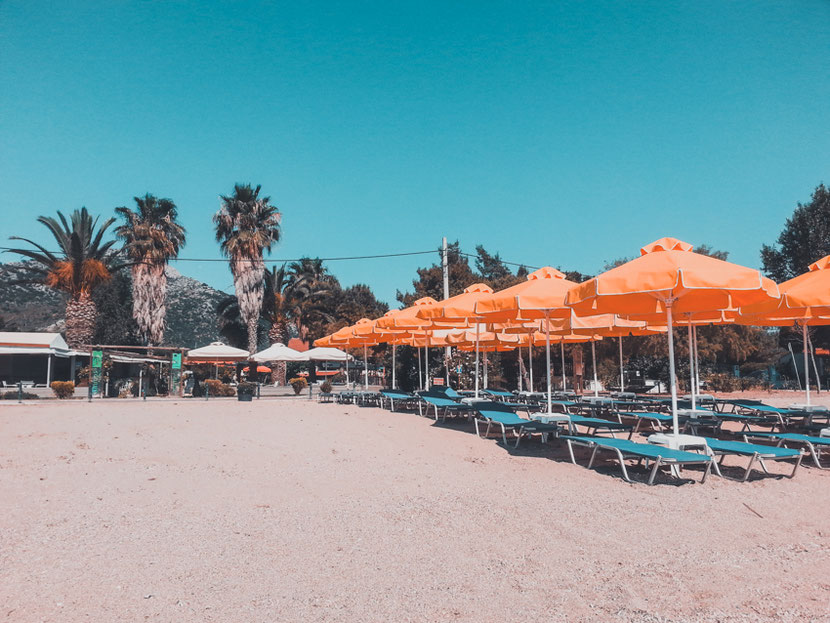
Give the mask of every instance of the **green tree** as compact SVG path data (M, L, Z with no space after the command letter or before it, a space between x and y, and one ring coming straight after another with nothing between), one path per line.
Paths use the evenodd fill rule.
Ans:
M133 315L133 290L130 277L126 271L117 271L109 281L103 284L94 291L92 297L97 309L97 313L93 341L97 344L138 345L142 343L140 330Z
M807 271L809 265L819 259L830 254L830 191L821 183L815 190L809 203L805 204L799 203L779 236L775 245L763 245L761 251L762 268L769 277L779 282L787 280Z
M32 259L35 263L32 269L38 281L67 294L66 311L66 335L68 344L74 349L91 343L94 335L97 312L96 305L92 298L93 291L111 278L112 273L122 267L116 263L116 255L111 249L115 240L103 241L104 235L115 219L109 218L98 227L98 217L93 218L83 206L71 214L69 220L58 210L58 220L40 215L37 220L47 228L57 244L59 251L54 252L39 244L28 239L12 236L11 240L21 240L31 245L35 249L11 249L10 251Z
M114 210L126 221L115 230L116 236L124 241L124 249L131 262L133 294L133 315L141 334L149 346L163 343L166 312L166 298L167 280L165 269L170 259L176 257L185 243L185 230L177 221L177 207L170 199L158 199L149 193L142 197L134 197L136 211L121 206Z
M249 184L236 184L232 196L221 196L221 208L213 217L216 229L216 239L222 252L229 260L241 317L247 328L248 350L252 354L256 351L258 339L257 332L264 292L263 288L265 268L263 254L270 251L273 245L279 241L281 233L280 222L281 216L279 210L270 203L270 197L260 197L261 185L254 188Z

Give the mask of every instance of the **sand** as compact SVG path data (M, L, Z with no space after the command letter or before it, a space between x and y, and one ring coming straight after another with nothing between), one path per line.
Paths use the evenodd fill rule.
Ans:
M494 440L477 439L468 423L437 424L416 415L353 406L321 405L302 399L273 399L250 403L223 400L71 402L0 406L0 621L592 621L830 621L830 472L804 466L794 480L766 478L742 484L713 477L702 485L626 484L613 469L594 471L568 463L560 449L534 441L510 452Z

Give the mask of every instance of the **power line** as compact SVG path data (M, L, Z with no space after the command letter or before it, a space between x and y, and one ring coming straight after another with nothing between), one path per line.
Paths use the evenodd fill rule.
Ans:
M375 259L432 254L437 252L434 250L424 251L394 253L354 256L324 257L313 257L307 256L299 258L261 258L264 263L275 263L298 262L311 259L330 262L333 261L341 261ZM170 262L219 262L226 263L231 260L228 258L192 258L174 257L167 260ZM7 251L13 251L13 248L5 247L0 247L0 250ZM49 251L49 253L56 254L63 253L60 251ZM247 260L243 259L241 261L261 261L257 259Z
M263 263L272 264L292 262L298 262L311 259L329 262L379 259L433 254L440 253L439 249L438 250L419 251L351 256L322 257L279 258L262 258ZM225 263L230 262L229 258L202 258L174 257L169 258L168 262L208 262L212 263L217 262ZM517 262L499 259L502 264L537 270L539 267ZM458 251L457 255L475 259L479 258L477 254ZM12 251L15 249L8 247L0 247L1 251ZM56 254L63 253L60 251L49 251L49 253ZM260 261L256 259L247 260L243 259L237 261Z

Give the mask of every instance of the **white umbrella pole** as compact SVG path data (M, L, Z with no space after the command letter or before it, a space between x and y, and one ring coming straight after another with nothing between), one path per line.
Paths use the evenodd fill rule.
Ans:
M429 388L429 362L428 358L429 356L428 349L428 345L424 345L424 388L427 389Z
M673 335L672 306L672 302L670 299L666 304L668 335L668 346L671 400L672 408L672 414L673 432L675 436L679 435L679 427L677 409L677 393L675 371L674 344Z
M802 326L803 340L804 366L805 387L806 397L806 403L809 407L811 403L810 392L810 378L808 354L808 331L807 324L805 321Z
M698 396L700 395L700 377L699 354L698 349L697 328L695 325L693 328L694 351L695 355L695 389Z
M368 392L368 364L367 347L368 346L364 345L364 387Z
M623 353L622 336L619 336L619 348L620 370L620 383L621 381L620 389L621 393L625 391L624 384L624 370Z
M422 367L421 354L420 347L416 347L418 358L418 380L422 390L424 389L423 384Z
M594 396L597 397L598 395L598 387L597 368L596 359L595 344L595 340L591 340L592 350L592 366L593 372L594 392Z
M485 351L483 356L484 360L484 374L483 383L484 389L488 389L488 378L489 360L487 352Z
M562 368L562 373L563 391L567 391L567 382L565 364L564 342L564 338L560 343L560 347Z
M396 389L396 346L397 345L393 344L392 351L392 389Z
M533 361L532 359L533 355L532 351L533 341L533 331L531 331L530 336L528 349L529 379L530 386L529 391L534 392L533 371Z
M547 400L548 414L552 413L552 395L551 372L550 341L550 329L548 319L549 314L546 310L545 315L546 352L547 378Z
M692 410L696 409L695 384L695 366L694 357L693 334L691 314L688 319L688 331L689 353L690 377L691 406Z
M479 335L480 327L479 323L476 323L475 351L475 398L479 398Z

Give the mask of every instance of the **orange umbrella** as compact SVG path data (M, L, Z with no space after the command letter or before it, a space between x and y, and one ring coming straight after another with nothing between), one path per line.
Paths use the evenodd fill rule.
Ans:
M258 365L256 369L257 373L269 373L271 372L271 368L262 365ZM244 373L249 371L249 367L247 366L243 368Z
M783 326L793 324L801 324L804 346L804 361L806 405L810 407L810 395L808 349L809 337L807 327L811 325L830 325L830 254L810 265L809 271L778 285L782 297L777 301L772 301L742 307L737 323L763 326Z
M672 323L672 312L690 313L728 310L780 297L775 283L762 275L759 271L693 252L691 245L673 238L663 238L642 248L641 256L582 283L568 293L566 303L574 309L578 315L593 315L607 313L626 315L636 314L665 313L667 318L670 378L674 435L679 434Z
M428 329L431 325L431 321L422 319L417 316L418 312L422 309L429 306L437 304L437 301L431 297L422 297L414 302L412 306L403 309L390 311L378 320L378 329L387 329L421 330ZM420 370L421 353L419 349L418 353ZM426 382L421 380L422 388L425 388ZM423 344L426 350L429 344ZM419 370L419 379L421 379L421 374Z
M526 281L484 298L475 305L475 313L489 322L516 320L548 319L554 317L570 316L570 312L564 305L568 290L577 284L566 279L563 273L552 267L546 267L529 274ZM546 345L548 412L552 412L552 399L550 349L550 340L548 335ZM544 329L549 335L549 328L546 323Z
M450 326L455 327L468 326L471 320L475 318L474 310L476 303L484 297L493 293L493 288L480 282L469 286L460 294L446 299L430 306L425 306L417 312L417 316L422 319L431 321L436 326ZM479 397L479 358L477 353L475 371L475 398ZM479 333L479 327L476 323L476 332Z

